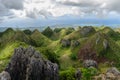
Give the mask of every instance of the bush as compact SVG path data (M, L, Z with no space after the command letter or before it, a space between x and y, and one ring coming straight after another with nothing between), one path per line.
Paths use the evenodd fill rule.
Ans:
M53 31L50 27L48 27L41 33L44 35L48 37L51 37L52 36L54 32Z
M71 60L77 60L77 54L73 53L71 53L70 56Z
M83 68L81 69L82 73L82 76L83 80L92 80L92 77L96 75L98 73L97 69L92 67L93 68Z
M49 49L44 49L42 52L47 58L49 60L54 63L60 64L59 63L58 57L60 56L57 56L54 52Z
M76 80L75 77L75 69L73 68L69 68L68 70L62 71L60 73L60 80Z
M33 33L28 29L27 29L23 31L25 34L30 35Z

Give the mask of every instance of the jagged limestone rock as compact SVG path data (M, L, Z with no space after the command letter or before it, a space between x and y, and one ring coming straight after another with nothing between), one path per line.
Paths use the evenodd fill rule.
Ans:
M109 46L108 41L105 39L104 38L103 45L106 50Z
M97 68L98 66L97 62L93 60L86 60L83 62L83 66L86 68L94 67Z
M62 44L62 47L67 47L71 45L71 41L68 39L63 39L59 42Z
M80 34L83 34L81 35L86 36L90 34L91 33L95 32L95 29L91 26L85 26L80 30Z
M97 33L96 45L100 42L100 33Z
M11 80L56 80L60 79L58 77L58 65L55 63L53 63L47 60L43 59L43 57L39 54L40 53L36 51L31 47L30 47L26 49L25 49L21 47L17 49L15 49L14 54L11 59L10 63L9 64L5 70L10 74L11 78Z
M0 74L0 80L11 80L10 74L8 72L4 71L1 73Z
M71 42L71 46L74 47L76 47L80 45L80 42L76 40L75 40Z
M117 76L119 75L120 77L120 71L115 67L111 67L113 68L109 68L107 71L107 73L111 73Z
M120 80L120 73L118 69L114 67L110 68L105 72L107 73L104 74L99 74L98 76L94 76L94 79L92 80Z
M110 73L106 73L106 79L109 80L107 79L112 80L116 80L116 76L114 74Z
M75 74L76 80L81 80L82 76L82 71L81 73L80 69L77 69Z

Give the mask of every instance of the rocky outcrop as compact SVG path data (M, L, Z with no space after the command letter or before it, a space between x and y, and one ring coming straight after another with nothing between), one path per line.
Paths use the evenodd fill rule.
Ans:
M8 72L4 71L1 73L0 74L0 80L11 80L10 74Z
M76 47L80 45L80 42L77 40L64 39L63 38L60 42L60 43L62 46L63 47L71 47L69 46L73 47Z
M76 40L72 41L71 45L72 47L76 47L80 45L80 42Z
M82 74L80 70L78 68L77 71L75 73L76 80L81 80L82 76Z
M109 46L108 41L105 39L104 38L103 45L104 49L106 50Z
M111 67L113 68L109 68L107 71L107 73L111 73L117 76L120 75L120 71L115 67Z
M58 80L58 65L55 63L53 63L47 60L43 59L39 52L37 52L31 47L30 47L26 49L25 49L21 47L17 49L16 48L9 64L5 70L6 71L10 74L11 78L11 80Z
M62 44L62 47L69 47L71 45L71 41L68 39L63 39L59 42Z
M109 68L105 74L101 74L97 76L94 77L93 80L120 80L120 73L117 68L113 67L111 68Z
M83 62L83 66L86 68L93 67L98 68L98 65L96 61L92 60L86 60Z
M90 33L94 33L95 31L95 29L91 26L85 26L80 30L80 34L82 34L82 36L86 36L90 34Z

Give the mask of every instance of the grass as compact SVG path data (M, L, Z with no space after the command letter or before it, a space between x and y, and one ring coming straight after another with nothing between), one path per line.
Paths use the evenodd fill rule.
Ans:
M3 59L5 60L0 60L0 72L2 72L8 64L10 60L11 59Z
M75 62L71 60L69 56L71 53L70 49L67 50L63 52L65 53L61 55L60 60L60 64L61 64L60 68L63 69L67 69L67 68L72 66L72 63Z
M46 46L49 45L50 42L51 44L51 40L49 39L37 30L35 30L30 37L31 37L32 43L34 46L38 47L42 46Z
M99 68L101 73L107 73L105 72L109 69L108 68L112 67L108 64L110 63L103 63L105 64L101 63L100 63L98 67Z

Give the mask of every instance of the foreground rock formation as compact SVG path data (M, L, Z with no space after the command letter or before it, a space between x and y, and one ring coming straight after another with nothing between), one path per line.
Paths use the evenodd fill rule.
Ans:
M120 73L118 69L114 67L110 68L109 68L106 73L98 75L99 76L95 76L93 80L120 80Z
M42 58L42 56L31 47L30 47L26 49L25 49L21 47L17 49L16 48L10 62L5 70L7 72L10 74L11 80L58 80L58 65L56 63L52 63L49 61Z
M4 71L1 73L0 74L0 80L11 80L11 78L8 72Z

